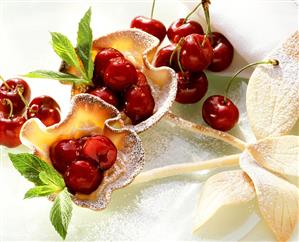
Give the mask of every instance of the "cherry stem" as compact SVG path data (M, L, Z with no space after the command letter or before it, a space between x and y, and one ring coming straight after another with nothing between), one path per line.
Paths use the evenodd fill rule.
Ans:
M204 0L202 1L203 7L204 12L207 25L207 33L206 33L209 37L212 31L211 28L211 23L210 19L209 8L210 0Z
M264 60L252 63L249 64L245 66L235 73L231 79L230 79L228 83L225 91L224 102L226 103L229 90L233 82L238 75L243 71L248 68L256 65L265 64L270 64L274 66L275 66L279 65L279 61L275 59L267 59L269 60Z
M151 11L151 15L150 16L152 20L153 18L154 13L155 3L157 1L153 0L152 5Z
M190 162L181 164L171 165L160 168L153 169L142 173L138 175L132 183L135 185L151 181L169 177L186 174L196 172L203 170L213 169L225 167L230 167L237 166L239 162L239 158L240 154L234 154L236 155L231 155L223 157L205 161L198 161L190 163Z
M3 83L6 87L6 88L10 89L9 85L7 83L1 75L0 74L0 78L3 82Z
M25 105L27 109L29 107L29 103L27 101L24 97L22 93L23 92L23 88L18 87L17 90L18 94Z
M13 114L13 104L11 100L6 98L5 99L4 97L3 102L5 102L5 104L10 106L10 110L8 118L11 118Z
M197 9L201 6L202 2L201 2L197 5L196 6L185 18L183 23L185 24L188 20L191 15L195 12L196 12Z
M179 68L183 75L184 77L185 75L185 74L180 61L181 46L184 41L184 38L182 37L177 44L176 47L172 53L170 57L170 58L169 62L171 66L172 64L175 53L177 53L177 61Z

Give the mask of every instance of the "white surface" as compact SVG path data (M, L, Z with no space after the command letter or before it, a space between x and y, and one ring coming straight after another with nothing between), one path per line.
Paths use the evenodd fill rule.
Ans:
M90 241L99 240L119 240L208 241L213 240L236 241L271 241L275 239L264 223L260 219L255 203L251 203L236 207L227 207L218 212L215 217L196 234L191 234L195 208L202 184L211 173L203 172L191 176L171 178L140 186L126 188L114 193L111 204L105 211L95 212L79 208L75 208L67 239L71 241L76 240ZM148 15L150 11L151 1L26 1L0 0L0 73L6 78L37 69L56 69L60 61L51 49L49 31L62 32L75 41L78 21L89 6L93 8L92 25L95 37L105 33L128 27L131 19L137 15ZM23 200L24 193L32 185L18 174L7 158L7 150L1 147L0 187L1 191L0 210L0 241L24 240L31 241L59 240L59 237L51 226L49 219L50 202L43 198ZM162 122L142 135L146 155L146 169L177 163L208 159L238 152L225 143L212 139L193 135ZM61 104L64 114L68 109L69 87L61 85L55 81L39 80L29 80L34 95L48 94L54 97ZM226 22L222 32L234 41L248 38L248 32L238 27L238 37L231 36L231 32L240 21L248 15L252 20L257 14L251 12L249 1L240 5L240 13L236 19L230 11L222 11L217 6L219 19L230 16L231 22ZM187 11L181 2L172 0L158 0L155 15L167 25L179 17L184 17ZM183 116L201 123L199 112L200 103L188 106L175 105L174 110ZM240 98L238 102L242 118L240 126L231 131L240 136L239 127L247 137L251 136L247 125L244 98ZM225 81L211 76L209 94L222 92ZM244 97L245 83L235 85L231 95L235 97ZM272 27L266 35L271 37L279 31L283 36L284 28ZM254 48L267 48L268 44L261 46L254 42L247 49L255 53ZM255 35L255 27L260 25L253 22L250 34ZM22 147L12 152L26 152L26 148ZM284 14L275 12L276 16ZM218 4L222 0L214 2Z

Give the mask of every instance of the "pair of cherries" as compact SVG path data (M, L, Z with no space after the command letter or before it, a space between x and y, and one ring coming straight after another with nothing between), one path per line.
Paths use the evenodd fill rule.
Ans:
M69 190L72 194L78 193L89 194L98 188L103 178L103 172L111 168L115 162L117 157L117 149L110 139L102 135L95 135L97 136L84 137L77 139L67 139L61 140L54 144L50 148L50 158L55 169L64 176L65 183Z
M38 118L47 126L52 125L60 121L60 110L59 106L54 99L48 96L40 96L35 98L29 103L31 95L31 90L27 82L22 79L18 78L13 78L15 79L10 79L3 82L0 87L0 144L5 146L11 148L15 147L21 144L19 137L19 135L21 128L27 119L34 118Z
M176 101L185 104L195 103L201 100L206 93L208 88L208 80L203 70L207 69L214 72L220 72L227 68L232 62L234 52L233 47L226 37L220 33L216 32L212 32L208 35L204 35L202 27L198 22L192 20L188 20L188 17L179 19L172 23L167 31L162 22L154 19L141 16L132 19L131 28L138 28L155 36L162 42L166 35L172 44L166 46L160 49L156 56L155 67L167 66L172 68L177 72L178 86ZM239 113L238 109L231 100L220 95L215 95L206 99L203 105L202 114L204 121L209 125L217 130L226 131L230 130L238 121L239 117Z
M121 52L113 48L104 48L97 53L94 63L94 70L93 81L95 86L89 89L88 93L99 97L108 103L123 111L129 117L133 124L137 124L145 120L153 114L155 104L153 96L152 96L150 87L145 76L141 71L137 70L133 64L123 56Z

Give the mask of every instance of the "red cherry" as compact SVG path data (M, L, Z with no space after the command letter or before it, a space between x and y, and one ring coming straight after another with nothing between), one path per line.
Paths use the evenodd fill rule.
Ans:
M97 166L94 163L83 160L80 160L73 162L67 169L64 175L65 184L72 193L78 193L89 194L97 189L101 182L103 178L103 174L99 171Z
M32 118L36 118L40 119L45 126L50 126L59 122L60 122L61 117L60 116L60 108L56 101L52 98L49 96L44 95L35 98L30 102L29 107L27 110L27 115L28 119Z
M94 65L94 74L93 79L95 84L101 84L105 69L109 63L109 61L113 58L120 57L124 57L122 53L119 51L113 48L105 48L100 51L97 54L95 58Z
M202 115L205 122L213 128L219 130L223 131L227 131L233 128L238 121L239 117L239 113L238 109L231 100L227 98L225 102L225 100L224 96L217 95L213 95L206 99L203 105L202 110Z
M232 44L228 41L226 37L220 33L216 32L212 32L209 36L210 41L212 44L214 54L212 62L209 66L208 69L214 72L219 72L227 68L231 63L233 58L234 50Z
M156 60L155 61L155 65L156 67L167 66L175 70L175 71L179 71L180 70L177 62L177 53L175 53L172 60L172 64L170 66L170 59L172 54L176 47L175 45L168 45L162 48L161 48L157 54Z
M163 23L157 20L142 16L136 16L131 22L130 28L137 28L142 30L156 37L162 42L165 37L166 33L166 29Z
M10 106L8 102L7 103L7 99L0 99L0 117L8 118L10 113Z
M82 153L83 157L96 161L99 165L99 166L102 170L106 170L112 167L116 160L117 156L117 150L115 146L110 139L102 135L98 135L91 137L87 138L87 139L84 145L83 144Z
M28 84L23 79L17 78L13 78L15 79L10 79L8 80L0 86L0 100L7 99L11 100L13 104L13 114L16 115L21 115L23 112L25 108L25 104L22 100L18 92L18 89L26 101L29 101L30 99L31 94L31 90Z
M137 74L136 69L133 64L129 61L122 57L118 57L110 60L110 62L106 68L104 74L104 84L108 87L115 91L122 91L137 82Z
M70 139L64 139L51 146L50 151L50 158L55 169L61 173L62 173L63 175L66 170L71 164L73 162L79 157L80 150L80 146L78 142L76 140Z
M167 31L167 35L169 40L173 43L178 43L181 38L184 37L185 37L191 34L204 34L204 32L201 25L197 22L192 20L187 20L186 23L184 18L180 18L171 24Z
M89 93L102 99L108 103L114 106L115 107L117 107L119 103L117 95L112 91L109 88L105 87L98 87L94 89L93 89L88 92Z
M178 79L178 89L176 97L176 101L180 103L187 104L195 103L201 100L204 95L206 94L208 87L208 81L206 76L204 72L193 73L187 72L186 71L184 75L182 72L178 72L180 73L177 73Z
M155 105L155 102L150 89L148 86L140 86L134 85L136 86L133 86L125 93L124 98L125 103L124 107L124 111L126 115L130 118L133 124L137 124L145 120L150 117L153 113Z
M13 116L9 118L6 118L1 115L0 120L0 145L3 145L7 147L12 148L19 146L21 143L19 136L22 125L25 123L26 119L25 117L19 116Z
M195 34L191 34L186 37L181 47L180 59L182 66L185 70L188 70L194 72L198 72L203 70L207 68L212 61L213 55L213 51L212 47L208 38L203 35Z

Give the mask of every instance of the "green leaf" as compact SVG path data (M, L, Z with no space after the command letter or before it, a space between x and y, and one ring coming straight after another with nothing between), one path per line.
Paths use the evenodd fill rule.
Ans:
M80 20L78 28L77 39L77 51L78 55L83 63L87 77L91 80L93 75L93 69L94 67L92 59L92 41L93 37L92 34L92 30L90 26L91 16L91 9L90 7L81 20Z
M61 188L60 188L56 186L48 185L45 185L41 186L37 186L28 190L25 195L24 198L25 199L29 198L38 197L47 196L61 191Z
M49 185L53 185L64 189L65 185L64 181L62 177L56 170L52 169L49 170L45 171L41 171L39 175L40 180L45 184Z
M71 74L67 74L65 73L52 71L42 70L36 70L23 75L24 77L35 78L41 78L52 79L70 83L75 84L88 84L89 82L87 80L83 79Z
M50 218L51 222L55 229L63 239L65 239L67 234L68 226L70 222L72 215L72 201L70 195L67 190L66 188L61 192L59 193L55 199L55 200L50 212Z
M79 70L81 74L84 79L88 79L85 73L82 69L80 63L80 61L74 48L71 42L65 35L55 32L51 32L52 38L52 44L53 48L57 55L69 65L74 67Z

